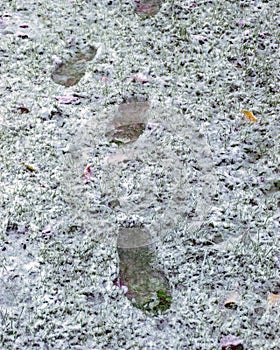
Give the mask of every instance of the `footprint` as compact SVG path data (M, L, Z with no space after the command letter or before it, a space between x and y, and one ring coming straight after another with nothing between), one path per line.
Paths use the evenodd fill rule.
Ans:
M157 270L153 266L153 261L155 257L155 254L152 249L152 244L149 244L151 240L147 231L140 227L135 227L133 228L121 228L119 231L118 248L119 262L119 275L115 283L116 285L125 290L125 294L130 301L137 307L143 310L156 314L166 311L170 307L172 300L171 291L168 281L163 273Z
M100 115L87 121L72 142L74 152L72 157L73 163L68 163L69 170L65 172L68 176L63 182L69 186L69 202L72 206L73 213L78 218L82 215L83 226L94 235L95 239L102 240L117 246L119 258L119 275L114 283L124 290L127 297L138 308L156 314L168 310L172 302L171 289L167 278L164 273L156 269L153 263L155 257L154 246L160 244L161 240L178 225L182 223L187 231L194 231L204 223L211 208L216 188L216 181L212 171L211 152L202 129L187 117L161 109L149 109L149 102L132 100L123 104L108 114ZM88 185L84 185L82 178L82 168L89 163L94 178ZM79 168L80 176L74 176L74 166ZM144 124L143 128L136 129L137 124ZM106 137L100 143L100 134ZM116 137L121 145L116 146Z
M108 129L105 135L108 138L109 142L114 143L118 145L123 145L131 143L137 140L141 134L145 131L147 123L146 113L149 108L149 104L147 101L141 102L136 101L132 101L128 103L124 103L119 106L118 111L112 122L108 127Z
M95 47L89 46L84 52L80 52L75 55L72 59L64 63L59 64L55 69L51 75L52 80L56 83L68 87L72 86L78 83L85 73L86 71L86 62L91 61L95 56L97 51Z
M136 6L135 12L141 17L144 18L153 16L158 13L161 7L162 1L160 0L135 0Z

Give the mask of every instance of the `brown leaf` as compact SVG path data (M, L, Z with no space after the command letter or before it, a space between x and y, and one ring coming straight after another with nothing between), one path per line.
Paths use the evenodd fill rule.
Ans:
M29 37L29 35L25 33L18 31L15 33L16 36L22 39L28 39Z
M21 106L17 108L18 113L22 114L26 114L30 112L30 111L27 107Z
M23 29L28 28L29 28L29 25L25 23L23 23L18 26L21 28L25 28Z

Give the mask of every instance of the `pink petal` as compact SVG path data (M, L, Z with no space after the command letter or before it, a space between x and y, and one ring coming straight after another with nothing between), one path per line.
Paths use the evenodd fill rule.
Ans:
M63 104L76 104L80 103L80 99L77 97L70 95L66 95L64 96L57 96L56 99L58 102L58 103Z
M131 76L130 79L132 81L136 82L140 82L144 84L145 83L149 82L149 78L142 73L138 73L136 74Z

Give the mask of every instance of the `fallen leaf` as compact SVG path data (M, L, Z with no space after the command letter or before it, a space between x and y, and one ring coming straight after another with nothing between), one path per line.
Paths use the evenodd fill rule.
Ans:
M280 294L270 293L269 292L267 299L267 305L266 312L270 312L269 311L272 307L276 307L276 306L280 307Z
M84 172L84 183L87 184L93 181L92 171L91 168L92 164L89 164L85 167Z
M15 33L16 36L22 39L28 39L29 38L28 34L27 34L19 31Z
M29 25L25 23L21 24L18 26L21 28L29 28Z
M26 114L30 112L29 109L23 106L21 106L17 108L18 113L22 114Z
M142 73L139 73L135 74L131 76L130 76L129 80L132 82L139 82L143 84L147 83L148 81L149 83L149 78L145 75Z
M242 114L243 112L247 120L249 120L253 122L258 122L258 120L251 111L250 111L243 109L242 110Z
M29 164L27 164L23 162L22 165L28 170L32 172L33 172L37 171L35 167Z
M104 83L109 83L110 81L111 80L107 77L105 76L101 78L101 81Z
M64 96L57 96L56 99L58 102L58 103L63 104L78 104L80 103L80 99L77 97L70 95L66 95Z
M237 337L232 335L227 335L229 336L223 336L220 341L221 348L225 350L242 350L244 349L243 345L243 341Z

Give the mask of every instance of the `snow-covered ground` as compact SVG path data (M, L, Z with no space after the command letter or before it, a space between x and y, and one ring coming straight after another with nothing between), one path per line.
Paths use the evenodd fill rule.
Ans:
M0 10L0 146L0 349L84 350L93 349L222 349L223 344L241 344L246 349L279 350L279 313L280 309L279 196L279 4L275 1L156 1L61 1L2 0ZM143 309L133 298L133 294L160 284L170 298L165 311L154 313ZM122 282L125 264L131 264L139 279ZM250 110L259 121L247 120L241 109ZM133 250L144 257L140 264L133 258ZM54 82L56 73L66 81L65 85ZM134 233L141 234L133 241Z

